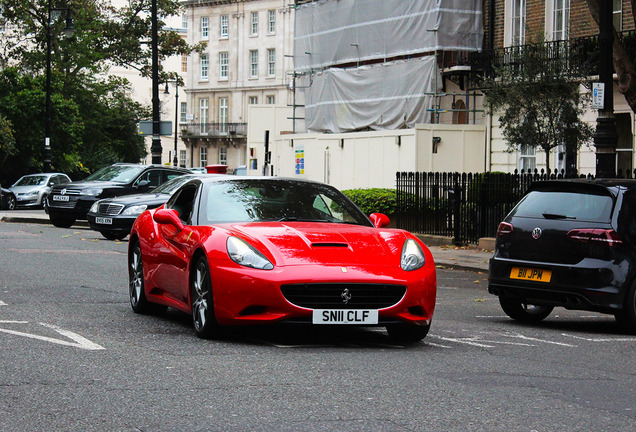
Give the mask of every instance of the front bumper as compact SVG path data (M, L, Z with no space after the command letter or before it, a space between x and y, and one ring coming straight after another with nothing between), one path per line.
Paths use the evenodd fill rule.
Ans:
M537 262L523 262L501 258L494 256L489 263L489 278L488 289L489 293L502 297L517 298L524 300L529 304L559 306L569 309L586 310L608 313L613 313L622 308L629 277L629 266L626 261L606 261L595 259L585 259L574 265ZM509 276L513 267L549 270L553 273L550 282L543 282L513 279Z
M90 228L96 231L104 231L120 233L127 232L125 233L130 233L137 216L124 216L118 215L116 216L102 215L89 212L86 217L88 221ZM112 220L112 224L97 223L95 219L99 217L108 218Z

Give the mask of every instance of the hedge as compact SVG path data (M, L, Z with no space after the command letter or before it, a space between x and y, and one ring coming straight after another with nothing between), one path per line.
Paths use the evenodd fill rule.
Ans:
M395 214L397 212L396 189L378 188L371 188L369 189L357 189L343 190L342 192L366 214L369 215L372 213L383 213L387 215Z

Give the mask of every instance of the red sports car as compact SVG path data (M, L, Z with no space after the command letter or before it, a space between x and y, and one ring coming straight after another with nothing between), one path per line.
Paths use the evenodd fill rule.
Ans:
M316 182L268 177L233 177L194 178L176 191L163 207L145 212L138 217L131 231L129 247L130 302L135 313L146 313L172 307L192 315L196 334L204 339L220 335L224 326L265 324L282 322L318 325L348 325L385 326L392 338L405 341L417 341L427 336L434 310L436 294L436 271L431 253L421 241L407 231L385 228L389 218L376 212L368 218L336 188Z

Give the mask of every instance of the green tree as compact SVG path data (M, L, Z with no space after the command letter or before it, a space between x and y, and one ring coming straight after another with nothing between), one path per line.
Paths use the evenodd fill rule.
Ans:
M0 113L0 171L2 170L4 163L9 155L15 154L17 150L15 146L15 139L13 135L13 130L12 123L4 116Z
M0 9L8 24L13 24L0 40L0 110L12 123L17 143L17 154L8 156L6 164L11 170L1 170L0 177L13 181L17 175L42 170L44 134L46 52L47 33L51 33L52 101L52 168L80 176L82 172L91 171L105 164L117 161L137 162L145 156L145 149L136 127L138 120L151 117L149 109L135 102L128 96L132 92L126 80L108 77L108 69L116 65L136 70L143 76L151 76L151 35L150 0L132 0L117 8L105 1L85 0L50 0L53 11L70 7L76 32L71 38L65 38L62 34L65 24L64 14L55 16L48 22L48 0L0 0ZM161 61L169 56L190 53L195 49L200 51L204 45L189 46L179 34L170 30L161 30L159 34L160 80L172 79L175 75L161 70ZM179 13L179 2L174 0L158 0L158 16L169 16ZM159 29L165 25L160 19Z
M492 114L500 114L499 121L510 151L516 150L525 145L540 149L546 154L547 168L550 169L550 151L563 143L569 152L579 148L581 144L589 142L593 133L592 127L580 119L588 103L589 96L581 92L580 83L569 78L568 65L556 52L548 52L545 44L539 43L520 47L513 56L514 60L496 70L494 76L485 79L483 83L488 111Z

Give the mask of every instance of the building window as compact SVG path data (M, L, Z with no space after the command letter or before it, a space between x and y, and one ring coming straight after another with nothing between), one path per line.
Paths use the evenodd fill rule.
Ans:
M185 54L184 53L181 57L181 71L183 72L187 72L188 56Z
M200 167L205 167L207 164L207 148L205 147L200 147L199 151Z
M258 104L258 97L256 96L250 96L248 99L248 104L255 105L253 104Z
M520 148L519 161L519 169L525 172L533 172L536 167L536 156L535 147L526 144L522 144Z
M228 66L229 62L228 57L228 52L220 52L219 55L219 67L220 65L219 74L219 78L222 79L228 79Z
M180 105L180 123L186 123L187 119L187 102L181 102Z
M266 103L269 104L275 104L275 95L268 95L266 98Z
M567 40L569 31L569 18L570 4L569 0L553 0L553 25L552 40L558 41L559 40Z
M251 15L251 35L258 35L258 12L252 12Z
M274 10L269 10L268 13L268 33L270 34L274 34L276 29L276 11Z
M208 130L207 131L208 125L207 127L208 117L208 100L209 99L205 98L204 99L200 99L200 110L199 114L200 128L200 132L203 134L207 134Z
M208 80L209 74L208 76L209 68L209 59L208 54L201 54L201 80Z
M228 109L228 97L220 97L219 100L219 129L222 134L227 134Z
M223 38L227 38L229 34L228 15L221 15L220 18L220 37Z
M621 32L622 30L622 0L613 0L613 24L616 31Z
M188 18L186 13L185 13L181 15L182 20L182 24L181 24L183 29L187 29L188 27Z
M183 168L187 167L186 166L186 150L179 150L179 166Z
M206 41L209 37L209 18L207 17L201 17L201 38Z
M269 49L267 50L268 62L268 76L274 76L276 72L276 50L274 49Z
M227 165L227 147L219 147L219 164L223 165Z
M258 75L258 51L256 50L250 50L249 54L250 58L250 77L257 77Z
M516 46L523 45L525 42L526 0L512 0L511 29L511 46Z

